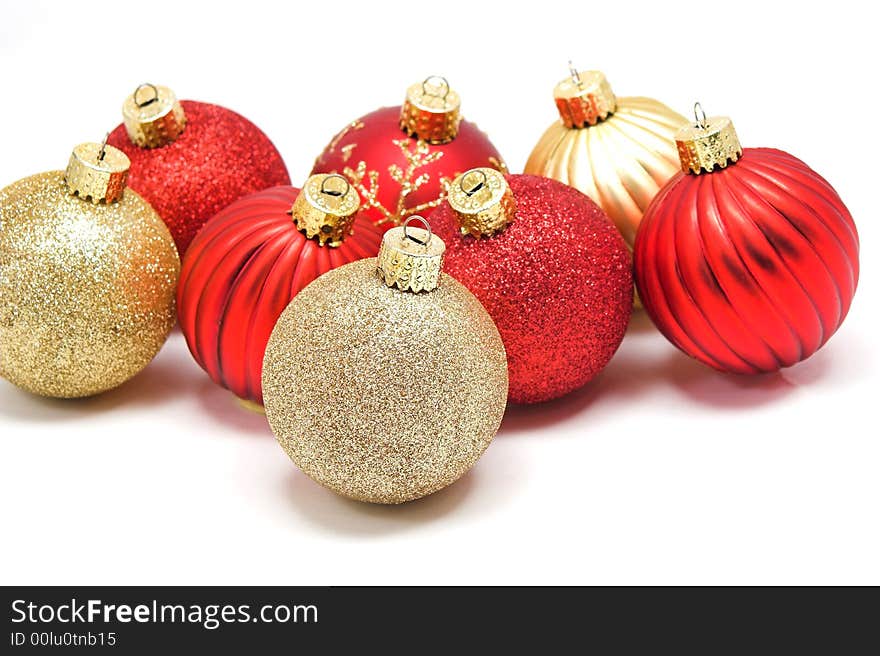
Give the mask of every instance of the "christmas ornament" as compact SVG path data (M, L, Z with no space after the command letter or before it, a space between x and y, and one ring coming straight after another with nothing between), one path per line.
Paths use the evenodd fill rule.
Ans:
M429 211L442 203L448 183L460 173L476 166L487 166L506 171L500 155L484 133L474 124L460 118L460 98L443 77L429 77L423 82L409 86L403 106L382 108L352 122L336 135L317 159L312 173L343 173L360 192L365 215L386 229L399 224L408 217Z
M182 257L197 232L211 216L242 196L277 185L290 185L290 180L283 160L266 135L244 117L220 106L192 101L178 101L171 90L162 86L142 84L123 103L124 122L111 133L109 143L126 153L132 162L128 184L150 202L167 223Z
M684 352L718 370L747 374L774 371L808 358L830 338L845 318L857 285L859 240L851 215L833 188L800 160L783 151L766 148L742 148L730 119L723 117L706 118L697 105L698 122L681 130L676 139L683 169L669 181L646 212L635 246L635 269L639 292L648 312L663 334Z
M674 140L675 132L688 122L685 118L656 100L642 97L616 98L604 75L597 71L578 72L572 68L570 77L556 85L554 95L561 119L547 129L532 152L525 166L525 173L550 177L579 189L600 205L614 222L631 249L643 213L660 188L679 169Z
M54 397L85 397L116 387L143 369L160 349L174 323L174 292L180 266L173 239L157 213L137 193L124 187L130 160L121 152L107 144L85 143L74 148L66 172L54 171L26 177L0 191L0 376L35 394Z
M491 314L502 337L508 357L510 384L509 400L515 403L535 403L557 398L587 383L608 363L623 338L632 307L631 257L622 239L601 209L582 193L555 180L527 175L504 176L488 167L466 172L451 184L447 203L431 215L435 231L447 242L446 270L471 290Z
M318 278L295 297L279 319L267 346L263 374L266 413L274 434L295 463L313 479L337 493L358 500L379 503L399 503L425 496L454 482L474 464L498 430L507 398L507 371L504 347L492 320L474 296L464 286L440 270L445 244L428 230L411 227L408 222L385 233L377 259L365 259L339 267Z
M380 245L382 231L367 220L353 220L359 206L358 194L341 175L318 174L309 178L301 191L292 187L282 186L255 193L233 203L208 222L192 243L184 259L178 291L178 310L180 325L192 354L215 382L229 389L242 399L262 404L261 375L265 347L277 319L293 297L315 278L333 268L374 254Z

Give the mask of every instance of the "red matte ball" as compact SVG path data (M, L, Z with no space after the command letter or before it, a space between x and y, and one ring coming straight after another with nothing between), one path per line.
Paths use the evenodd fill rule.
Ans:
M586 384L605 367L622 341L632 309L633 292L630 255L625 242L605 213L582 192L551 179L528 175L507 176L517 206L513 222L495 236L477 239L461 234L457 218L447 203L430 215L431 227L447 244L443 269L470 289L494 319L507 351L509 375L509 400L514 403L537 403L560 397Z
M662 189L647 210L638 232L634 253L638 292L647 311L662 333L685 353L718 370L746 374L775 371L808 358L832 336L847 314L859 279L859 241L853 218L833 188L802 161L783 151L766 148L744 149L741 159L725 168L698 175L679 173Z
M183 132L173 143L150 149L138 147L129 138L124 125L119 125L110 135L108 143L124 152L132 162L126 184L145 198L160 215L168 227L182 257L199 229L216 213L242 196L277 185L289 185L290 180L285 164L275 147L265 134L251 122L237 113L216 105L192 101L181 101L187 122Z
M289 212L300 191L293 187L279 186L256 193L236 201L210 220L193 241L183 261L177 296L179 322L192 355L215 382L229 389L240 398L262 403L261 376L263 356L271 332L280 314L299 291L320 275L338 266L377 254L383 232L368 221L356 218L352 231L338 247L322 246L298 230Z
M363 213L386 230L400 224L411 215L428 213L441 204L445 196L444 184L473 167L489 167L504 171L503 159L487 137L474 123L462 120L456 138L445 144L434 145L406 135L399 125L401 106L382 108L352 122L336 135L316 160L312 173L339 173L345 175L360 193Z

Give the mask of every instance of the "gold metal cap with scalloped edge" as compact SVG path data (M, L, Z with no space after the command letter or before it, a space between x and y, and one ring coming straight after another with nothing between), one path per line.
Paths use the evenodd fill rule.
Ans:
M70 193L97 204L101 202L112 203L120 199L124 192L130 164L129 158L122 151L106 144L106 137L103 143L88 142L77 145L73 150L65 172L64 178Z
M503 175L497 170L485 166L469 170L455 179L449 188L447 201L458 219L462 233L478 238L490 237L502 231L515 219L516 203L511 190Z
M168 144L176 140L185 129L186 119L183 109L172 90L166 87L147 83L138 86L132 94L124 102L122 107L124 122L129 138L137 146L145 148L157 148Z
M441 144L450 142L457 136L460 122L460 96L451 89L447 80L440 76L430 76L420 83L414 84L408 88L405 100L401 110L400 126L409 136L413 136L432 144Z
M737 161L742 154L742 148L732 122L729 117L719 116L707 118L699 103L694 103L695 123L681 128L675 138L683 172L696 174L712 171L715 167L724 168L729 164Z
M437 288L441 276L443 257L446 247L442 239L432 233L429 223L422 216L415 215L408 218L403 225L390 229L384 234L377 259L377 273L387 286L410 292L428 292ZM408 226L413 221L418 221L425 225L425 229Z
M341 174L313 174L305 182L290 211L297 228L310 238L316 239L320 245L339 246L347 235L351 234L355 216L360 207L360 200L357 192Z
M578 71L570 65L570 76L558 83L554 89L554 98L561 118L565 126L571 128L585 128L604 120L616 110L617 103L616 98L604 74L599 71Z

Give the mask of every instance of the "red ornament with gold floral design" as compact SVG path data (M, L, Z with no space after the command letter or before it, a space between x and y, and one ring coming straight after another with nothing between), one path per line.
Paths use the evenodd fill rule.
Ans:
M444 201L448 184L461 173L475 167L490 167L504 172L506 168L500 155L488 138L474 123L460 119L460 99L444 78L432 77L409 87L403 106L381 108L352 122L334 137L316 161L312 173L342 173L360 192L363 213L385 229L401 224L407 217L429 212Z
M634 250L636 282L645 308L662 333L685 353L714 368L727 372L750 374L775 371L808 358L832 336L847 315L856 288L859 271L859 238L851 215L831 185L799 159L783 151L769 148L742 148L729 118L700 116L694 125L683 128L676 137L682 169L663 187L646 212L638 232Z
M261 377L263 356L271 332L279 316L294 296L317 277L338 266L375 255L381 241L382 230L356 214L359 206L358 195L340 175L315 175L306 180L302 191L288 186L270 188L238 200L209 221L193 241L184 259L178 290L178 317L191 353L216 383L229 389L243 400L262 403Z

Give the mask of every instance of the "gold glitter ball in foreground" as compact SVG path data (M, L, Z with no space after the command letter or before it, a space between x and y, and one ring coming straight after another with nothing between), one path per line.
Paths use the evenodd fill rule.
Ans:
M342 496L375 503L399 503L423 497L453 483L475 463L498 430L505 408L508 386L506 356L498 331L479 301L461 284L443 273L437 289L419 293L389 287L376 275L377 259L369 258L327 272L298 294L280 317L269 341L263 367L264 404L272 430L293 461L313 479Z
M160 349L175 321L174 297L180 262L170 233L150 205L129 188L116 203L98 204L70 195L61 170L27 177L0 191L0 375L14 384L33 393L54 397L83 397L116 387L143 369Z

